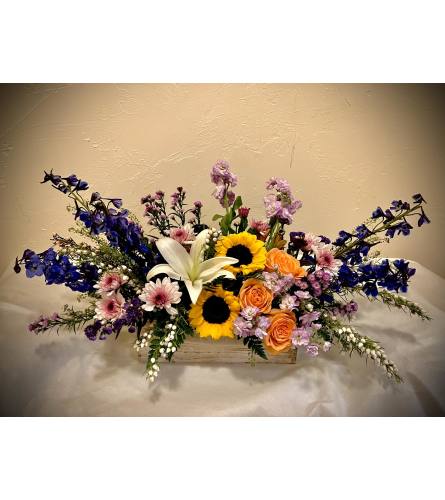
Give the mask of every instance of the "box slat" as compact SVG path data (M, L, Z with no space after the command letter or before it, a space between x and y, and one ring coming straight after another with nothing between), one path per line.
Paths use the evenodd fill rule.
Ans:
M217 341L210 338L189 337L174 355L172 362L184 364L211 364L234 363L250 363L251 358L249 349L243 345L242 341L234 339L224 338ZM256 363L296 364L296 350L292 350L276 355L271 355L267 352L268 360L264 360L256 355L254 359ZM166 361L161 358L158 361Z

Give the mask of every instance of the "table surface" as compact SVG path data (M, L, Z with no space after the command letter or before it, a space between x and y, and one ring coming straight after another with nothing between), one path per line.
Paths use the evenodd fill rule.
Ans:
M59 310L64 303L72 301L73 294L63 286L47 286L38 278L30 279L7 270L0 279L0 350L1 354L0 375L1 387L0 414L15 416L426 416L445 415L445 362L445 337L443 329L445 310L445 281L419 264L407 297L425 306L434 320L429 323L396 310L390 311L383 305L360 300L360 309L354 324L362 333L382 342L388 355L398 366L405 382L398 385L387 379L381 368L356 356L341 355L336 349L312 359L299 352L296 365L190 365L162 365L158 381L152 385L146 381L143 362L139 360L131 347L134 335L123 333L116 342L113 337L103 341L90 342L82 333L47 333L37 336L27 331L27 324L41 313L49 313Z

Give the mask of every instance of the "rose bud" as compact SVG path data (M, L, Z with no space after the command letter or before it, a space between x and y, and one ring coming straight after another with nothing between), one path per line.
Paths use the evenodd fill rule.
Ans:
M250 210L250 208L242 207L240 207L238 211L238 213L239 217L243 218L247 218L249 214Z

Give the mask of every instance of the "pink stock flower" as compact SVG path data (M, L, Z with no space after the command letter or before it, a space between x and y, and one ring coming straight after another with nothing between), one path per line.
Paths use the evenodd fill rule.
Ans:
M179 290L178 282L171 282L170 278L165 277L162 281L158 279L154 282L147 282L143 291L139 298L142 301L146 303L142 305L142 309L149 311L153 311L155 308L160 309L164 309L172 316L177 314L177 310L171 304L179 304L182 294Z
M300 321L303 327L304 326L311 326L313 322L318 320L320 316L320 312L318 311L314 311L312 312L308 312L300 316Z
M279 306L281 310L291 310L296 309L299 303L298 299L294 294L293 296L288 294L287 294L285 295L284 295Z
M185 242L194 240L195 239L195 235L191 224L186 223L184 226L176 228L172 228L170 231L170 237L178 242L182 244Z
M100 281L93 287L99 290L99 292L104 293L110 295L120 288L122 285L128 281L128 277L124 276L117 272L107 272L101 277Z
M310 328L302 327L298 327L293 331L292 338L292 344L297 347L302 346L307 346L309 343L310 337L311 339L312 332Z
M120 293L114 293L111 295L107 295L103 297L96 304L96 319L102 320L113 321L123 316L124 312L125 312L124 308L125 300Z
M259 308L251 306L248 306L242 309L240 314L245 320L250 321L252 320L259 314L260 310Z
M326 269L330 271L335 272L339 269L342 264L341 259L335 259L334 254L330 245L323 245L315 250L316 262L317 262L316 269Z

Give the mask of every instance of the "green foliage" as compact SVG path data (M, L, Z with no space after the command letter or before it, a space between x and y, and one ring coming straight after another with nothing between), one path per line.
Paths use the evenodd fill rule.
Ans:
M255 336L251 336L243 338L243 344L249 348L252 352L254 354L266 360L268 359L266 353L264 349L263 341L257 337Z
M153 357L156 361L161 355L160 349L165 346L166 339L170 332L166 327L166 322L157 321L153 326L152 336L148 352L147 365L148 370L152 364L150 361ZM178 315L176 322L172 321L172 323L176 325L175 335L171 342L173 347L175 347L177 352L188 336L194 336L194 331L189 324L186 317ZM175 353L171 352L167 354L167 360L171 361Z
M349 325L345 325L341 321L332 319L332 316L328 315L320 318L322 325L320 329L316 331L315 336L324 341L328 341L339 346L342 351L348 352L350 356L354 353L367 360L370 359L382 366L386 373L397 382L403 381L398 373L397 368L387 357L382 346L377 342L370 338L363 335L359 334L357 330Z
M56 234L51 239L64 250L62 251L71 258L77 259L80 263L85 262L97 265L102 264L105 268L109 267L114 268L121 266L127 266L126 274L141 286L145 283L135 271L135 265L132 259L117 248L110 246L109 242L103 237L91 234L85 227L78 223L69 229L70 232L87 238L95 244L91 245L84 242L79 243L70 238L65 238Z
M94 318L95 314L95 309L93 305L81 311L76 310L71 306L65 305L61 314L57 318L48 320L48 327L44 330L54 329L58 332L61 327L65 328L72 331L76 333L78 329L86 323Z
M186 318L179 316L179 317L176 323L177 328L175 333L175 337L172 341L173 346L176 347L176 352L178 351L185 341L188 336L194 336L194 331L188 322ZM171 352L166 356L169 362L175 353Z
M239 195L235 200L233 206L228 208L226 214L223 216L219 215L215 215L212 220L216 220L220 219L220 228L223 235L233 234L238 231L233 226L234 221L239 218L237 211L242 205L242 199Z
M378 300L384 303L389 307L395 307L416 316L420 317L422 320L427 321L431 320L431 317L417 304L409 300L404 297L394 293L384 290L379 290L379 295L375 299L371 298L371 300Z

